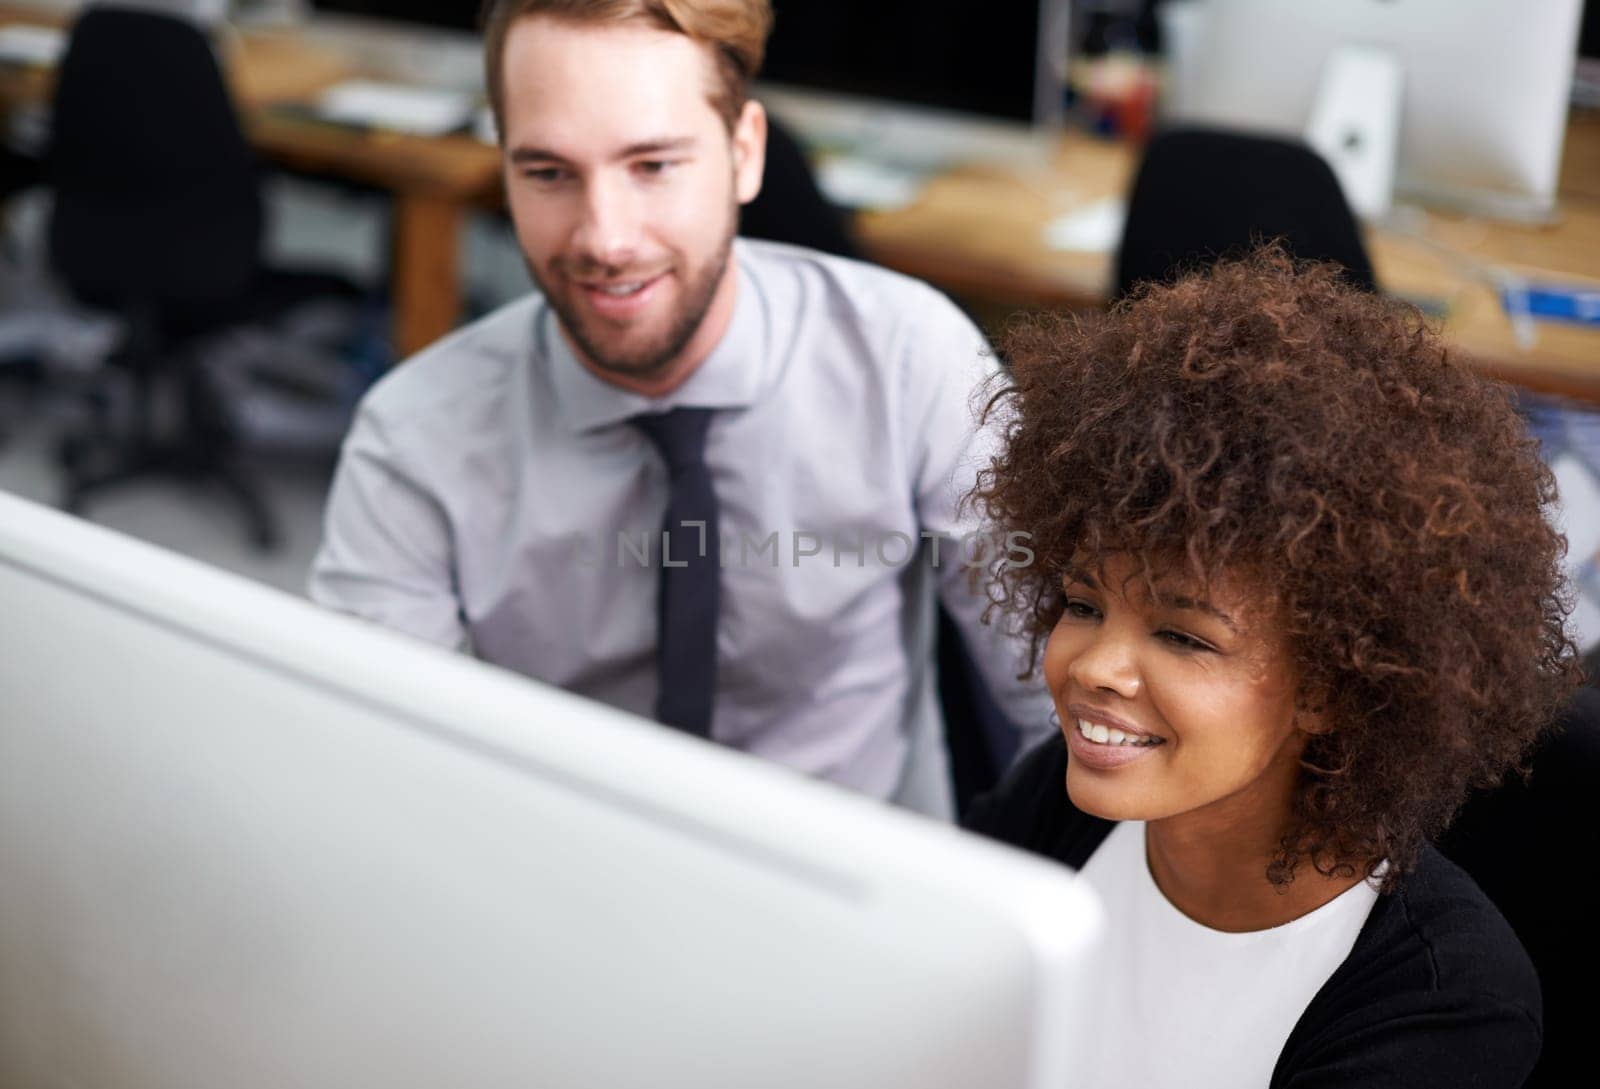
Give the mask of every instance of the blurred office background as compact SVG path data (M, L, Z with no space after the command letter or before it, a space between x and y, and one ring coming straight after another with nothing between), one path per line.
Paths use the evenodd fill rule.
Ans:
M1024 307L1101 308L1132 284L1260 236L1284 237L1305 256L1341 259L1357 279L1422 306L1479 366L1516 384L1561 482L1585 641L1600 641L1600 422L1600 202L1600 1L1408 0L1333 5L1284 0L776 0L777 24L759 94L783 126L767 194L747 220L748 233L822 245L931 280L992 329ZM498 159L483 99L474 0L125 0L114 7L170 16L199 31L226 86L238 136L194 135L229 119L199 115L195 94L176 86L181 45L158 33L73 67L81 5L73 0L0 0L0 109L6 144L0 167L0 489L77 506L92 519L299 593L319 536L322 498L348 413L366 385L441 334L527 291L529 281L498 197ZM126 164L152 146L243 146L256 170L202 186L240 185L241 234L239 298L224 298L216 277L149 299L95 270L121 244L181 267L185 230L214 258L216 231L192 206L161 229L171 245L117 230L116 206L153 231L162 173L144 174L146 193L112 197L75 188L67 147L100 148L109 138ZM192 170L223 170L222 154L200 153Z

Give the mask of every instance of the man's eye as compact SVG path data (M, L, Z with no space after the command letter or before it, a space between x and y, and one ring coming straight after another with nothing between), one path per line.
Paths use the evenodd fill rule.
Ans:
M655 177L665 174L676 164L669 160L644 160L636 163L635 167L638 172L646 176Z
M535 167L524 170L523 177L541 184L555 184L565 179L567 175L564 169L557 167Z

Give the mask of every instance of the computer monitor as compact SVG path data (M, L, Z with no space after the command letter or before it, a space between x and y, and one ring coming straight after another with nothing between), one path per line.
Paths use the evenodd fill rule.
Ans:
M810 141L863 156L930 168L957 160L1025 157L1039 153L1040 141L1063 122L1070 0L994 0L982 5L956 0L774 0L775 21L761 76L761 97L797 126Z
M1577 65L1574 80L1573 102L1590 107L1600 106L1600 0L1586 0L1580 29Z
M1554 207L1579 24L1581 0L1293 0L1200 0L1209 13L1194 65L1191 99L1178 107L1182 119L1300 134L1305 130L1325 63L1339 46L1361 46L1379 49L1399 61L1402 85L1395 185L1397 195L1518 219L1548 218Z
M1063 60L1042 49L1050 4L1035 0L995 0L978 10L967 0L775 0L775 24L762 73L771 82L952 110L1027 123L1059 120L1063 90L1058 65Z
M474 0L310 0L310 6L316 11L330 14L355 16L424 26L458 30L477 30L480 4Z
M1094 897L1065 869L292 598L49 510L0 494L0 975L0 1083L11 1089L69 1086L256 1087L762 1087L766 1089L1063 1089L1073 1084L1074 1033L1096 991L1088 959L1101 918Z

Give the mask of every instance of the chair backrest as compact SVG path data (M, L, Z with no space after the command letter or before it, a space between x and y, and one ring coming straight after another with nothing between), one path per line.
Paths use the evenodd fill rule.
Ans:
M938 610L936 653L938 687L957 813L962 813L973 798L993 788L1018 752L1021 734L990 694L953 620L941 606ZM765 177L759 195L741 210L740 235L798 245L853 259L863 259L861 248L851 233L848 216L829 202L821 191L799 140L779 118L769 114Z
M260 257L262 222L261 193L253 162L210 45L198 27L183 19L140 10L91 6L76 21L57 75L48 173L56 194L50 229L51 258L59 274L76 294L97 305L148 305L164 310L197 307L239 296L256 273Z
M797 139L779 119L769 114L765 172L761 192L741 209L740 234L748 237L799 245L845 257L861 258L860 248L849 232L846 216L822 194L803 150Z
M1166 282L1181 272L1204 267L1222 257L1237 256L1261 242L1280 238L1295 257L1339 262L1351 282L1375 291L1375 277L1354 217L1330 167L1315 151L1298 142L1218 130L1187 128L1159 133L1148 145L1129 199L1127 221L1118 257L1114 298L1122 298L1140 281Z
M1596 821L1595 800L1600 794L1600 690L1585 687L1534 755L1530 780L1513 779L1495 790L1472 797L1439 843L1440 850L1468 872L1506 917L1527 950L1540 976L1544 1002L1544 1052L1526 1087L1572 1084L1556 1074L1586 1067L1589 1051L1589 1010L1600 975L1600 941L1594 936L1600 908L1591 866L1600 856L1600 821Z

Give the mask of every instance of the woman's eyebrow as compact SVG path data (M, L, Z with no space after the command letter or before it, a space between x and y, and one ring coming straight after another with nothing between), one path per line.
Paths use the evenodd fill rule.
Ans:
M1230 631L1237 633L1239 629L1237 622L1228 614L1205 600L1179 594L1161 596L1161 603L1169 608L1182 611L1194 611L1209 615L1225 625ZM1076 582L1093 589L1099 589L1094 576L1087 571L1070 565L1064 569L1062 576L1063 582Z
M1169 608L1182 611L1196 611L1213 617L1237 634L1238 626L1231 616L1206 601L1183 596L1169 596L1162 599Z

